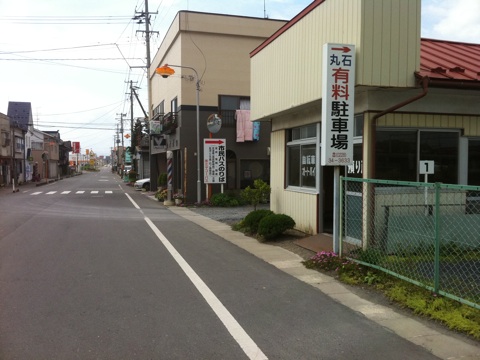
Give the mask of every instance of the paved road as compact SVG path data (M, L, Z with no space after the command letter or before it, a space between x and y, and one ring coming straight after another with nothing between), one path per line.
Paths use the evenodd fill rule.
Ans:
M99 173L89 173L36 188L31 186L15 194L3 191L0 195L0 359L326 359L437 359L429 351L408 341L338 302L311 286L291 276L204 228L174 213L124 184L105 168Z

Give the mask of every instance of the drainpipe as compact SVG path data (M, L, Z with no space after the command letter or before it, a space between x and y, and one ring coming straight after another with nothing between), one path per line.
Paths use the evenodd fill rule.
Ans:
M371 144L369 156L370 164L370 169L369 178L374 179L375 177L375 172L376 168L375 164L376 146L376 136L377 120L381 117L398 109L416 101L422 98L427 95L428 91L429 77L424 75L421 80L421 84L423 89L422 93L404 101L389 108L373 116L372 121L370 128L370 142Z
M427 95L428 89L429 78L426 76L421 79L423 91L422 93L395 105L373 116L370 128L370 150L368 160L369 158L369 167L370 171L368 175L369 179L375 179L375 166L376 144L376 136L377 120L383 116L409 104L414 102ZM370 224L363 230L367 232L363 234L363 249L365 250L370 246L375 244L378 239L376 239L375 228L372 221L375 211L375 202L372 203L368 202L367 207L367 211L363 214L368 217L365 220L366 224ZM374 187L373 183L369 183L366 189L366 197L369 198L374 192Z

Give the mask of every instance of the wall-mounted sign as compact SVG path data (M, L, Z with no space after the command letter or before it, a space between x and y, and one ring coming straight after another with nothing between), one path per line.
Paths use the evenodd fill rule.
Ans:
M322 91L322 106L321 165L326 166L342 166L351 165L353 161L353 140L354 116L355 72L355 46L351 45L326 43L323 47L323 61L322 74L323 78Z
M209 184L222 183L226 183L226 139L218 139L210 138L208 139L204 139L204 183Z

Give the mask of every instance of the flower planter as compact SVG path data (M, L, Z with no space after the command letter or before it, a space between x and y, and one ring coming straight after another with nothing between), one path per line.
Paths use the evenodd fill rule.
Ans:
M183 201L183 199L173 199L175 200L175 204L177 205L181 205Z

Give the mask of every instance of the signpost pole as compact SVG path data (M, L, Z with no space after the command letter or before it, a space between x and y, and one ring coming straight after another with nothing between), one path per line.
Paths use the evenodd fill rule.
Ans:
M340 185L341 187L340 178L340 167L335 165L334 170L334 203L333 226L333 251L337 254L339 253L340 245L340 235L339 237L340 231Z

